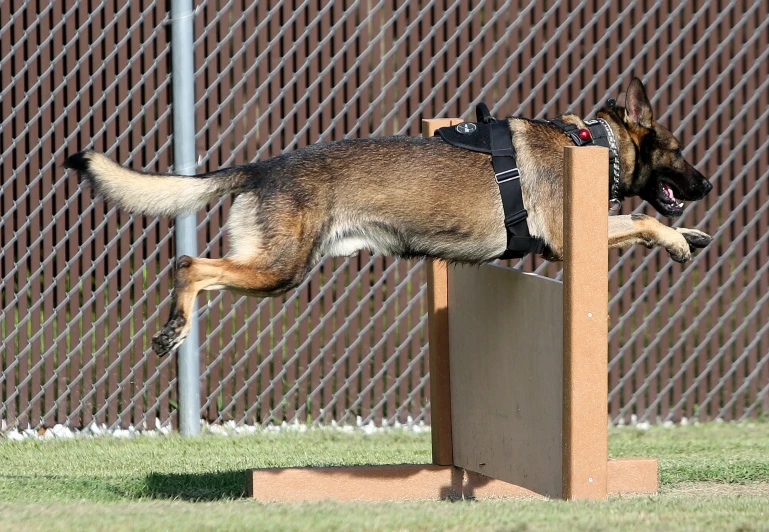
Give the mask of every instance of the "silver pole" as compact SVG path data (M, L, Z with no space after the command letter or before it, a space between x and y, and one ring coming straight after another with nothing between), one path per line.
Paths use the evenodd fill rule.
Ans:
M174 173L178 175L194 175L196 171L194 99L193 0L171 0L171 35L172 69ZM197 316L197 304L194 304L190 334L178 350L179 429L182 435L193 436L200 433L200 389L199 338ZM175 217L176 258L186 255L196 257L197 253L196 214Z

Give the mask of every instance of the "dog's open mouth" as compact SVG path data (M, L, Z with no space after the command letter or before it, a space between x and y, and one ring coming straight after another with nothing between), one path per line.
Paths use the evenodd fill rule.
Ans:
M670 184L664 181L659 182L655 208L662 214L669 217L675 217L683 215L684 202L676 198L674 189Z

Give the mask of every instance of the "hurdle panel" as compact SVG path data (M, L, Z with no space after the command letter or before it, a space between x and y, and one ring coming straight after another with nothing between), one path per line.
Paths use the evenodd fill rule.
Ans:
M560 498L562 493L562 412L563 396L561 383L563 371L563 286L561 282L499 266L490 265L479 267L452 267L448 274L449 328L453 440L453 459L456 466L517 485L548 497Z

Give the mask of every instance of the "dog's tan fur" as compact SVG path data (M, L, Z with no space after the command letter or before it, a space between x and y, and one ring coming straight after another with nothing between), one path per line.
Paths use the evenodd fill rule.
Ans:
M506 239L503 210L489 155L458 149L437 138L390 137L319 144L261 162L193 177L151 175L124 169L96 152L83 152L68 159L67 166L78 170L103 197L127 210L150 215L169 215L194 211L222 194L237 193L227 225L232 252L224 259L183 258L178 261L175 283L175 306L168 323L153 341L156 352L164 354L178 346L189 332L189 317L196 295L202 290L226 289L243 294L263 297L277 295L297 286L323 255L350 255L367 248L378 253L407 257L420 256L461 262L478 263L494 260L505 251ZM545 257L557 261L563 257L563 147L572 145L570 138L554 126L519 118L508 119L520 169L522 193L531 234L546 241ZM655 174L636 158L636 152L653 151L654 164L681 165L680 161L664 161L662 142L673 143L671 134L651 121L651 111L640 81L635 80L628 89L628 107L599 113L612 127L619 140L622 157L621 195L648 194ZM675 261L689 261L692 248L706 245L710 237L696 230L672 229L647 216L619 216L609 218L609 245L614 247L638 244L664 247ZM565 115L562 120L584 126L580 117ZM656 143L650 147L647 135L653 135Z

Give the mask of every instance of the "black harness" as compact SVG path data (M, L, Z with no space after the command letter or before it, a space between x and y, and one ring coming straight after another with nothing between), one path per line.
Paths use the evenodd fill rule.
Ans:
M487 106L481 102L476 108L477 123L467 122L454 126L439 128L435 134L451 145L461 148L483 153L491 154L496 183L499 187L504 213L504 221L507 232L507 247L500 259L521 258L530 253L541 254L545 248L545 242L530 235L527 220L528 215L523 202L520 181L520 172L517 166L508 119L496 119L491 117ZM617 155L610 144L610 140L603 124L597 120L586 122L587 128L582 129L572 124L568 124L557 120L539 122L551 123L564 131L578 147L593 144L610 148L610 166L614 168ZM616 197L613 190L611 200Z

